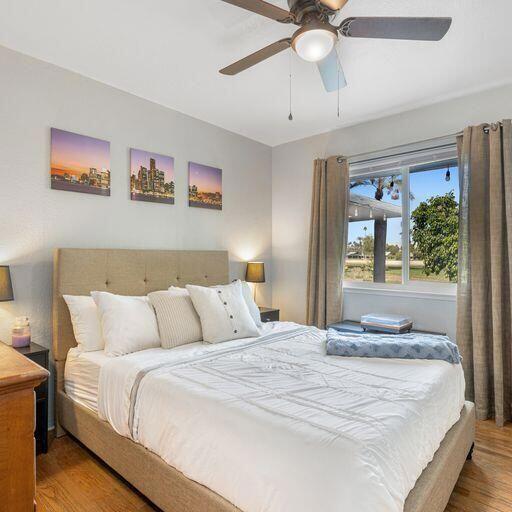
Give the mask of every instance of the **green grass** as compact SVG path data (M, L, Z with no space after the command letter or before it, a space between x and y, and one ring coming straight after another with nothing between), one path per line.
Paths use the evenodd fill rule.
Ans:
M369 262L366 263L359 260L351 260L345 267L345 280L361 281L368 282L373 282L373 265ZM438 275L427 275L424 270L424 267L419 265L417 261L409 268L409 279L414 280L436 282L450 282L446 275L442 273ZM391 262L391 265L386 264L386 282L398 284L402 283L402 268L395 262Z

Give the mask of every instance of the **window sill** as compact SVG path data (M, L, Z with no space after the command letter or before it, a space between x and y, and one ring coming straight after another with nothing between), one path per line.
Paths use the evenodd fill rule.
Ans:
M450 283L440 283L434 284L426 282L410 283L407 285L397 285L382 283L377 283L350 281L344 281L343 286L344 292L371 295L389 296L398 297L405 297L413 299L448 301L456 301L457 295L457 285Z

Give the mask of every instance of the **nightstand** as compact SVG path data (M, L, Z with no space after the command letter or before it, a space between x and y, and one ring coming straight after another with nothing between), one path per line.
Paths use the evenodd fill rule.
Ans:
M35 432L36 446L36 453L47 453L48 449L48 380L46 380L35 388L36 400L36 428ZM47 370L49 370L49 349L34 343L32 343L27 347L13 349Z
M261 321L264 323L268 322L279 321L279 316L280 310L278 309L263 307L259 307L261 317Z

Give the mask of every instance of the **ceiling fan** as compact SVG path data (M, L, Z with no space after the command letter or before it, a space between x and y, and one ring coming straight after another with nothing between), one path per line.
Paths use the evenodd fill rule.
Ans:
M223 75L235 75L291 47L303 59L310 62L316 62L326 90L330 92L345 86L346 82L335 47L340 34L346 37L438 41L442 39L449 29L452 21L449 17L350 17L343 20L339 26L332 25L330 21L336 13L344 7L348 0L288 0L289 11L262 0L222 0L225 2L245 9L285 24L293 24L300 27L291 37L282 39L220 70Z

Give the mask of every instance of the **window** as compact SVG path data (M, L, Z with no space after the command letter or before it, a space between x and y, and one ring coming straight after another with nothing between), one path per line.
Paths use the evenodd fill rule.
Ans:
M402 212L400 192L402 184L402 175L385 175L365 177L350 181L349 227L345 277L350 280L396 283L402 283L402 252L401 248L402 226Z
M345 281L414 285L422 281L429 283L454 283L457 279L458 218L459 182L457 163L453 158L426 164L416 162L398 167L390 166L387 171L380 166L378 172L367 173L361 172L352 173L350 184L349 223L345 271Z
M459 183L458 169L456 163L452 165L443 165L442 167L410 170L409 184L410 188L410 211L409 280L444 282L453 282L457 280L458 238L458 217Z

